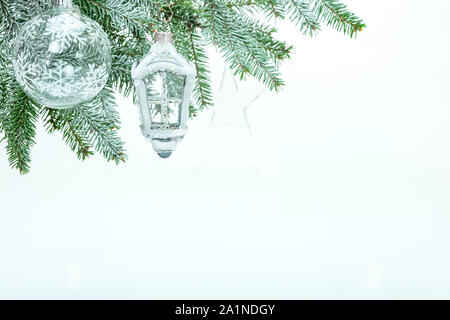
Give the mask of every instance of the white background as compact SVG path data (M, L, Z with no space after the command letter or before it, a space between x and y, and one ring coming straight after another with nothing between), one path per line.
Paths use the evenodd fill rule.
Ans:
M123 123L121 135L127 143L129 161L124 165L108 164L98 156L82 164L57 135L48 135L40 127L34 149L31 175L20 176L8 166L3 144L0 156L0 298L109 298L184 299L247 298L251 299L374 298L450 298L450 94L450 39L449 0L345 0L352 10L362 16L369 27L354 41L327 28L315 39L303 37L291 26L280 25L279 37L295 44L295 55L281 67L287 85L281 94L267 93L248 110L252 131L250 139L237 131L216 136L208 131L211 112L206 112L190 123L189 133L170 160L159 160L139 131L138 109L129 100L119 99L119 108ZM215 89L219 86L223 65L214 53L211 61ZM221 94L218 103L246 104L251 97L227 100Z

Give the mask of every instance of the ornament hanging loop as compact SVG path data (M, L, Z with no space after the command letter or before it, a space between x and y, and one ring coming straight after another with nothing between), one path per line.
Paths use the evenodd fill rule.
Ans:
M72 6L72 0L52 0L52 5L56 7L71 8Z
M168 0L165 0L166 5L169 10L169 16L168 18L164 17L164 9L162 6L160 10L161 13L161 17L159 17L160 22L163 24L163 31L167 31L169 29L169 25L174 15L171 4L169 4Z

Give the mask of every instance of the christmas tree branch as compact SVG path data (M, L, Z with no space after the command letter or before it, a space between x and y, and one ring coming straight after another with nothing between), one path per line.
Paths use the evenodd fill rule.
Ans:
M60 113L60 117L64 119L62 128L57 129L63 132L63 139L73 152L77 154L78 159L83 160L93 155L92 146L89 141L89 138L85 132L76 128L73 123L73 112L70 110L57 111Z
M93 154L92 147L85 132L79 130L72 124L73 118L73 112L70 110L57 110L46 108L42 108L42 116L44 120L44 126L48 133L53 133L57 131L61 131L63 135L63 140L70 148L74 152L75 152L80 160L84 160Z
M93 101L87 104L70 109L64 110L56 110L43 108L42 114L46 130L50 133L60 130L63 134L63 139L66 143L77 155L81 161L94 154L92 148L101 153L109 161L111 160L117 163L126 159L124 144L117 135L117 130L120 129L120 118L116 108L114 93L111 87L106 87Z
M92 102L84 106L80 106L73 109L63 110L57 110L46 108L42 108L42 116L44 120L44 125L49 134L57 131L61 131L63 135L63 139L66 143L77 155L80 160L84 160L94 154L93 149L95 143L95 150L102 153L107 160L112 160L117 162L126 160L123 148L124 143L119 139L116 132L120 127L120 118L116 108L114 93L111 87L106 87Z
M115 130L121 128L120 116L117 110L116 111L117 107L114 96L114 92L110 86L106 86L95 99L99 102L101 112L102 112L105 123L109 125L111 129Z
M148 52L150 45L148 42L141 43L137 40L124 35L118 35L115 37L110 39L112 46L112 65L110 77L110 81L113 87L126 96L129 96L133 91L133 83L130 71L134 62L142 58L143 55Z
M15 86L13 90L9 92L10 96L8 100L2 102L6 104L7 115L3 121L3 127L7 144L6 148L10 165L14 168L19 170L21 174L29 173L31 158L31 147L35 144L34 140L36 133L36 123L38 118L37 107L19 87Z
M152 21L149 16L149 12L143 9L148 9L149 2L145 1L115 0L107 0L103 1L97 0L78 0L77 2L83 12L95 20L100 22L106 31L110 29L112 25L118 25L128 31L134 36L141 39L145 39L145 33L150 31L150 24ZM139 6L144 3L148 5L144 7Z
M269 17L278 18L279 18L283 19L285 15L284 10L283 1L281 0L268 0L266 5L265 6L265 11L267 12Z
M241 79L248 73L261 81L271 89L278 90L283 84L277 69L272 63L270 55L266 55L266 48L262 47L260 42L254 39L254 35L257 27L260 34L269 32L265 27L254 24L249 20L242 18L238 13L228 7L226 12L221 13L216 21L220 23L218 30L219 40L223 38L227 39L224 46L223 41L219 41L219 46L224 54L225 58L232 68L240 75Z
M100 152L109 161L114 161L118 163L125 160L127 156L125 155L124 144L118 136L117 133L117 129L121 125L118 123L112 123L110 118L106 116L111 108L115 108L115 101L110 91L106 89L96 98L91 102L87 104L73 108L73 116L71 123L78 132L87 132L87 141L94 146L96 151Z
M277 64L281 61L290 57L290 53L293 47L285 42L279 41L274 38L273 34L276 33L277 29L268 25L263 24L254 19L242 15L238 15L233 19L237 25L249 35L248 41L251 41L255 47L254 50L259 52L264 55L271 57L274 63Z
M31 158L31 148L34 144L34 140L36 132L36 124L38 117L37 111L39 108L22 90L13 77L13 73L10 58L4 52L11 49L5 42L0 48L0 130L4 135L2 139L6 141L6 148L9 162L12 168L18 169L21 174L29 173Z
M189 39L191 44L192 58L196 71L196 83L194 91L194 97L201 112L204 108L212 105L212 95L207 62L207 56L206 52L204 48L201 44L201 39L199 35L194 31L196 30L191 30Z
M250 68L246 59L245 52L242 48L243 35L235 28L231 14L231 10L221 1L213 0L209 0L209 14L206 15L207 18L213 18L207 23L211 26L205 30L206 38L215 39L215 42L226 61L230 64L231 67L240 78L244 79L246 74L249 72Z
M2 135L4 131L4 127L3 123L4 123L8 113L6 109L7 99L9 95L9 88L11 87L12 77L12 72L9 59L6 57L5 53L6 49L3 43L0 43L0 143L2 140Z
M207 0L205 3L205 8L203 11L204 19L208 22L207 25L208 26L206 30L209 31L205 34L208 36L209 34L210 41L212 45L218 46L218 38L216 28L217 23L216 12L217 12L215 0Z
M253 13L261 11L265 12L268 18L284 18L284 8L282 0L230 0L226 2L227 7L237 10L241 13L249 13L253 14Z
M300 30L303 34L312 36L316 34L320 29L320 25L312 11L309 6L305 1L301 0L287 0L287 12L290 16L290 20L296 24L296 25L300 24Z
M278 65L280 61L290 58L290 54L294 46L289 45L285 42L279 41L275 39L271 36L267 36L266 34L258 32L254 32L253 36L258 42L268 55L272 57L273 62Z
M64 119L62 111L48 108L42 108L41 111L41 116L42 118L44 123L44 127L48 133L53 133L62 129L64 125L67 121L67 119Z
M342 3L337 0L314 0L315 4L313 9L317 16L329 26L333 27L338 31L348 35L352 37L357 34L358 31L362 31L366 26L363 21L354 14L348 10L346 5Z
M17 21L15 19L12 12L13 12L12 4L10 1L0 0L0 34L2 34L2 39L0 39L0 41L6 40L8 38L3 35L7 35L11 33L9 32L17 32L19 25ZM18 8L17 6L16 9Z
M73 126L71 122L67 122L63 129L63 139L66 143L71 149L71 150L77 154L78 159L83 160L93 155L95 153L91 149L92 147L88 140L88 138L84 132L78 130Z
M264 55L257 51L248 42L244 45L248 52L249 57L255 62L249 72L251 74L257 79L261 81L266 85L272 90L278 91L280 87L284 85L284 81L281 80L279 72L275 65L274 67L270 60Z

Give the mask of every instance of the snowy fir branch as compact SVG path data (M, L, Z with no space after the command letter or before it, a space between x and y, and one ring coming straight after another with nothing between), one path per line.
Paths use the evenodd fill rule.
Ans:
M189 40L191 45L190 50L191 54L190 58L194 65L196 72L196 82L195 89L193 97L201 112L204 108L212 105L212 91L209 77L209 73L207 61L207 57L206 50L201 42L201 36L197 34L196 30L190 29Z
M316 34L320 29L320 24L317 16L313 13L309 3L297 0L287 0L287 13L289 16L291 21L295 23L296 25L300 25L300 30L303 34L312 36Z
M126 160L124 142L119 138L120 121L114 96L115 90L126 96L134 95L133 81L130 73L133 63L141 60L151 47L150 40L157 31L171 31L174 35L174 44L178 51L190 61L196 72L196 82L190 110L191 117L213 105L213 100L207 51L208 45L217 48L236 75L241 79L253 76L272 90L278 91L284 84L278 68L281 61L289 59L293 47L284 41L277 39L277 29L271 24L275 19L291 21L304 35L314 36L323 29L321 24L331 27L353 38L366 27L363 21L350 11L345 4L337 0L122 0L73 0L83 14L98 22L106 33L111 44L112 56L112 67L108 84L94 100L69 110L52 110L33 101L25 94L14 78L12 68L11 46L22 25L40 12L47 10L51 7L51 0L0 0L0 139L5 143L10 165L21 173L28 173L31 161L31 149L34 144L37 121L41 118L48 133L60 132L64 141L81 161L89 157L97 151L108 160L118 163Z

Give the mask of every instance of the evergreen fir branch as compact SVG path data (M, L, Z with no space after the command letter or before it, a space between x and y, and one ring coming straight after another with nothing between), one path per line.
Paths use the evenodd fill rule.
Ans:
M289 58L293 47L285 42L277 40L274 38L273 34L277 32L277 29L271 26L261 23L255 19L253 19L244 15L237 15L234 19L234 23L238 24L242 30L246 30L245 32L256 47L255 50L262 51L267 55L271 57L274 63L277 64L282 60Z
M250 68L245 54L245 50L242 49L243 45L243 39L244 35L239 31L233 23L231 15L232 11L226 6L224 2L215 0L209 0L205 16L206 19L212 19L208 21L209 27L204 30L207 39L211 39L214 45L218 46L224 58L230 65L234 71L235 75L239 75L240 79L244 79Z
M227 0L227 6L237 10L241 13L257 13L261 11L265 13L267 18L271 18L284 19L285 13L285 5L284 0Z
M120 129L121 125L120 116L117 110L117 105L114 96L114 92L110 86L106 86L99 94L96 99L100 104L101 110L105 120L107 124L109 124L110 128L114 130Z
M21 174L25 174L29 172L31 159L31 147L35 144L34 140L36 133L36 122L38 119L38 114L37 112L38 106L33 103L16 83L10 92L7 101L3 101L7 114L3 121L3 127L5 134L5 138L7 143L6 148L8 155L9 162L12 168L18 169Z
M226 42L219 43L219 45L226 61L230 63L232 68L235 69L235 75L239 74L241 80L245 79L246 74L249 72L250 68L242 49L243 45L243 40L241 34L237 33L234 27L228 24L232 22L227 14L224 23L223 27L225 32L221 35Z
M8 88L10 87L6 81L6 74L0 69L0 142L3 140L4 126L8 113L6 108L8 93Z
M200 111L209 106L212 106L212 94L210 81L207 62L207 56L205 48L201 44L201 37L194 31L196 30L191 30L190 35L190 41L192 54L192 58L196 71L196 83L194 91L194 98Z
M6 2L5 0L0 0L0 34L4 35L7 31L13 29L14 26L14 22L10 13L10 9L9 7L10 1Z
M276 66L274 66L266 55L262 54L253 47L248 43L246 43L245 46L248 52L249 57L253 60L253 64L249 72L251 74L257 79L262 82L272 90L278 91L284 84L284 81L280 78L280 74Z
M53 133L57 131L62 131L63 141L69 146L72 151L76 153L79 160L84 160L94 154L91 144L89 143L89 139L85 132L81 131L74 127L73 122L73 111L69 109L67 110L58 110L47 108L42 108L41 111L44 122L44 126L48 133Z
M240 12L241 13L254 13L267 6L267 0L229 0L225 2L225 3L228 8L232 8Z
M90 144L88 136L86 136L85 132L76 129L70 120L65 125L63 129L63 139L66 144L70 147L72 151L76 153L79 160L83 160L83 161L94 154L91 144Z
M318 17L328 25L336 29L336 30L352 37L357 34L358 31L362 31L366 26L363 21L354 14L348 10L346 5L342 3L338 0L314 0L314 11Z
M173 14L173 21L179 21L183 23L190 28L203 28L205 27L202 23L200 15L202 15L201 10L189 0L184 0L180 1L175 1L171 6L170 13Z
M63 135L63 139L66 143L77 155L80 160L84 160L94 154L93 149L99 152L109 161L111 160L117 163L126 161L127 156L125 155L124 144L120 139L117 134L118 129L120 129L120 119L116 107L113 90L107 86L94 100L86 104L69 109L63 110L55 110L47 108L43 108L42 113L46 130L50 133L57 131L61 131Z
M129 96L133 91L133 82L130 71L134 62L140 60L144 54L148 52L150 45L148 42L139 43L135 38L131 38L122 34L117 34L110 40L112 45L111 47L112 51L112 66L110 75L110 79L113 88L117 89L121 93L126 96Z
M6 40L7 38L11 38L11 35L17 31L19 27L19 23L16 20L16 16L21 16L18 14L18 10L22 11L22 7L17 4L16 5L8 0L0 0L0 34L2 35L2 39L0 41ZM15 10L16 14L13 14Z
M275 29L259 23L244 16L235 15L233 20L240 30L249 36L244 38L243 44L251 63L252 68L249 73L262 82L272 90L277 90L285 84L281 79L277 66L272 64L271 57L276 64L279 57L284 58L286 53L286 52L281 51L273 53L277 46L283 46L282 42L277 44L275 39L271 44L276 46L274 47L268 47L269 43L264 41L264 36L269 35L275 31Z
M205 48L205 44L199 31L201 28L201 23L198 19L198 9L189 5L183 5L184 2L179 2L171 8L174 15L170 28L174 35L174 44L178 52L184 56L189 61L191 61L196 71L196 79L193 97L195 104L191 105L190 112L191 117L196 115L199 110L204 110L205 107L212 106L212 96L209 76L208 63L208 59Z
M7 112L6 107L7 99L9 95L9 88L12 87L11 84L12 79L11 78L11 67L9 59L6 58L5 51L6 51L5 46L0 43L0 143L2 140L2 134L4 130L3 124L7 116Z
M37 14L44 10L49 8L50 4L49 0L37 0L33 1L23 0L0 0L0 35L2 35L2 29L4 34L0 40L0 41L5 40L13 39L19 30L22 25Z
M56 110L44 108L43 113L44 125L49 134L60 130L63 134L63 139L66 143L77 155L80 160L84 160L93 154L92 147L95 143L95 149L100 152L109 160L125 161L125 156L123 153L123 144L117 136L117 130L120 129L120 118L116 108L113 91L110 87L106 87L93 101L85 105L65 110Z
M149 1L129 0L78 0L77 2L83 13L84 13L100 23L106 31L110 30L111 26L117 25L128 31L134 36L140 39L145 39L145 33L150 31L150 25L153 21L150 17L148 10L150 3ZM146 6L142 6L145 2Z
M283 5L283 1L281 0L268 0L268 5L266 8L266 13L267 11L269 17L279 18L283 19L285 15L285 9Z
M83 132L87 134L86 139L89 143L109 161L124 162L127 157L124 152L124 144L118 136L117 129L121 126L118 122L112 124L110 110L115 107L115 101L110 90L106 89L90 103L75 107L71 110L73 116L70 122L77 132Z
M289 45L285 42L276 40L272 36L268 36L264 34L257 32L253 34L254 37L265 51L266 53L272 57L273 62L278 66L279 62L290 58L290 54L293 50L293 46Z
M130 72L132 63L129 61L129 57L125 55L114 55L113 53L112 65L110 77L112 80L112 86L125 96L129 96L133 89L133 83Z
M259 28L259 36L265 33L269 35L271 31L262 25L256 25L250 20L244 18L232 9L228 7L221 1L216 1L210 0L217 10L214 21L217 33L218 46L225 59L234 71L235 75L239 75L242 81L248 73L261 81L271 89L278 90L283 84L277 69L272 63L270 54L267 54L267 48L262 47L259 39L255 38L255 29Z
M54 133L54 132L62 130L65 124L68 120L65 116L64 118L64 113L60 110L52 109L45 107L41 108L41 116L43 120L45 130L49 133Z
M29 173L31 158L31 149L34 144L34 140L36 132L36 122L38 118L37 110L39 107L23 92L18 84L14 79L10 57L4 53L9 52L11 48L4 42L0 47L0 130L4 135L0 141L6 140L6 149L11 168L18 169L21 174Z
M4 90L3 83L0 83L0 143L3 139L4 127L4 123L6 119L7 115L7 112L5 108L5 103ZM1 77L1 73L0 75Z
M290 21L294 22L296 25L300 25L300 30L303 34L311 36L315 35L320 29L320 25L315 16L310 8L309 4L304 0L286 0L286 6L287 14L289 14Z
M252 6L261 6L266 2L263 0L230 0L225 4L229 7L234 7L238 8Z
M283 1L284 0L263 0L263 8L268 18L283 19L285 18L285 5Z
M208 0L206 1L205 2L205 7L203 11L204 19L206 22L207 20L207 26L206 30L208 31L205 35L209 35L209 39L212 44L216 46L218 46L218 42L217 27L218 23L217 18L217 14L216 1L214 0Z

